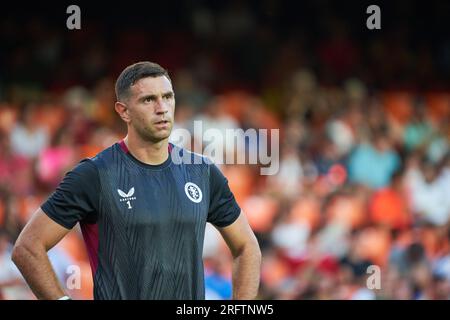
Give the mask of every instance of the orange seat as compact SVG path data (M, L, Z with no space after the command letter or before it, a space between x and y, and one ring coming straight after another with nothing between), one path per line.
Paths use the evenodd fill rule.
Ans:
M426 95L426 101L427 109L428 113L433 120L438 121L450 116L450 93L437 92L435 93L430 93Z
M242 208L245 213L250 225L255 232L268 232L272 226L274 218L277 212L278 204L275 200L268 197L258 196L251 196L244 201Z
M12 129L16 123L18 117L17 110L14 109L8 105L4 104L0 104L0 131L7 133L11 132Z
M304 196L297 200L292 207L290 214L290 220L295 223L301 224L305 224L309 226L310 230L312 230L319 226L321 216L320 211L321 203L313 196Z
M385 188L374 193L370 200L369 209L370 207L370 217L373 222L379 224L383 224L395 229L404 229L411 223L411 219L406 200L401 194L390 188Z
M337 222L342 223L352 228L356 228L362 225L366 222L366 216L365 205L363 200L355 196L344 195L340 195L333 199L326 211L326 217L328 222Z
M357 239L357 248L359 255L363 258L371 260L375 264L381 267L385 266L388 261L388 258L391 246L391 236L390 232L386 228L378 227L370 227L361 231Z
M62 106L52 105L44 105L38 107L36 114L36 122L44 126L47 130L50 136L53 136L61 127L64 123L66 116L66 110Z
M240 205L244 203L246 198L251 195L253 186L254 177L249 167L242 165L227 165L221 167L222 172L228 180L229 186L235 197L237 201Z
M406 124L410 119L412 115L413 110L412 105L412 96L407 92L397 91L387 92L387 93L383 94L382 100L384 108L388 115L389 115L400 124Z

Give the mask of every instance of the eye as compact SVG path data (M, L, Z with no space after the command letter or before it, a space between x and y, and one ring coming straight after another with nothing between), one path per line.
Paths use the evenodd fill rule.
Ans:
M153 101L153 98L151 97L146 97L144 100L145 103L149 103Z

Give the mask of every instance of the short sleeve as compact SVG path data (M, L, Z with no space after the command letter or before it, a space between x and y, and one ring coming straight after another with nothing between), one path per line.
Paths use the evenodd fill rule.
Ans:
M83 221L89 223L94 223L97 218L99 198L99 191L100 187L98 170L89 158L80 162L74 169L67 173L57 188L42 205L41 208L50 218L67 229L71 229L75 226L77 222Z
M210 203L207 221L218 227L225 227L232 224L240 215L241 210L235 199L235 198L228 185L228 181L215 164L211 164L209 172L210 186Z

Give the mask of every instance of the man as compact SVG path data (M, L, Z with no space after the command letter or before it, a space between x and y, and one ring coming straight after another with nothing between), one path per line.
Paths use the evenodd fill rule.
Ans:
M13 252L13 260L21 271L36 296L41 299L68 299L57 280L47 257L47 251L56 244L79 222L88 251L94 279L94 299L205 299L202 254L205 226L207 221L215 225L223 236L233 255L233 273L232 278L234 299L255 299L259 283L261 253L255 237L228 186L227 181L216 166L201 156L184 150L167 142L173 125L175 105L174 91L167 71L155 63L139 62L126 68L117 79L115 110L127 125L128 133L124 140L106 149L93 158L81 161L63 180L57 189L37 211L19 236ZM188 158L192 161L178 161Z

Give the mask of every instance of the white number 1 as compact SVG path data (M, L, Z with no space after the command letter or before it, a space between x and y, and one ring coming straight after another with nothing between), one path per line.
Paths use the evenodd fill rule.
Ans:
M130 201L127 201L128 207L128 209L132 209L132 207Z

